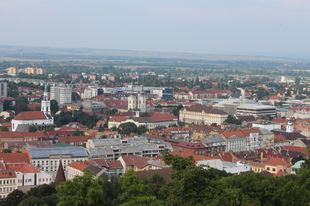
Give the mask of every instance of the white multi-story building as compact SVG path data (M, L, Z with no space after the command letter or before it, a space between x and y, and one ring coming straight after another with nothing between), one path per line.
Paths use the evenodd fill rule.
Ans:
M13 170L3 170L1 171L0 182L0 199L3 199L7 197L7 195L16 189L17 189L17 179L16 172Z
M73 162L78 161L84 161L88 160L88 156L84 148L82 147L65 147L67 148L59 147L47 147L43 148L28 148L29 154L31 160L31 164L36 167L44 171L57 171L58 168L61 160L63 167L64 171L65 170L67 169L67 165Z
M51 100L55 100L59 103L57 104L69 104L71 103L72 95L72 89L69 87L51 87L50 90L50 98Z
M198 124L210 125L213 123L217 123L215 124L220 125L224 122L228 115L227 113L221 110L213 109L209 107L206 107L200 104L195 104L195 105L181 109L179 115L179 120L183 122L191 124L191 123Z

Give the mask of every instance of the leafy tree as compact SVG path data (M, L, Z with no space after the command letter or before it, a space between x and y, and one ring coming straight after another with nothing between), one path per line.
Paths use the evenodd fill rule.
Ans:
M88 129L93 129L93 126L91 122L88 127Z
M113 176L112 175L110 179L104 174L99 178L102 178L103 180L103 193L104 205L106 206L110 206L119 205L120 203L120 201L118 197L122 192L121 186L123 186L119 183L118 179Z
M17 205L22 201L25 196L25 194L20 190L15 190L9 194L8 195L5 199L4 205L3 203L2 205L6 206Z
M150 117L151 115L147 112L143 112L138 116L143 117Z
M29 132L36 132L37 130L36 126L34 125L30 125L29 128Z
M137 127L134 123L130 122L126 122L128 123L123 123L119 125L118 129L118 133L125 135L129 135L131 133L136 133L137 129Z
M14 109L13 108L13 105L11 100L4 100L3 105L3 111L10 110Z
M170 205L219 205L221 189L218 183L219 178L219 174L218 170L211 168L205 169L201 166L196 167L195 162L192 156L186 158L176 155L177 156L170 155L166 149L162 153L165 164L170 165L175 172L171 173L171 178L174 182L174 184L169 184L162 188L162 192L168 192L167 203Z
M50 105L51 109L50 107L51 111L51 114L55 114L58 110L59 112L59 108L58 103L57 101L53 99L53 100L50 101Z
M116 109L109 109L107 110L103 113L108 114L109 114L113 115L119 111Z
M80 130L76 129L78 130L75 130L72 134L72 136L84 136L84 132Z
M43 205L44 203L43 201L38 198L34 196L31 196L27 198L20 202L21 203L17 205L19 206L36 206Z
M115 126L109 129L112 131L117 131L118 130Z
M224 122L231 124L235 124L240 125L242 124L242 122L239 118L238 120L235 116L229 114L227 118Z
M0 131L9 131L9 128L4 126L1 126L0 129Z
M149 129L144 126L145 125L139 125L141 126L137 127L137 131L136 131L138 135L140 135L147 132Z
M11 150L7 149L3 149L2 152L3 153L12 153Z
M73 101L77 100L75 99L80 100L80 96L75 92L72 92L72 101Z
M16 97L15 100L15 104L13 108L14 110L16 115L21 112L26 111L28 111L29 110L27 105L29 104L28 99L25 97Z
M103 139L107 139L107 136L105 135L103 135L99 138Z
M212 123L211 126L215 126L216 128L217 124L218 123Z
M104 205L103 192L102 188L103 186L103 180L99 178L94 180L92 170L86 170L83 176L75 176L73 180L68 180L64 182L57 186L56 190L58 191L58 196L60 200L57 206L78 205Z
M152 205L153 201L155 201L156 197L149 194L151 190L149 186L143 184L142 180L139 180L135 174L135 171L132 169L126 173L119 179L119 183L121 183L123 192L119 197L119 199L123 202L122 206L141 205Z
M100 124L99 128L98 129L99 132L101 132L105 130L105 128Z

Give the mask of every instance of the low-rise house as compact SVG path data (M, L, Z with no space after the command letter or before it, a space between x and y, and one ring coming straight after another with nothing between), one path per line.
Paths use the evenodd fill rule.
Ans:
M298 161L293 165L291 169L292 169L291 174L297 174L297 173L301 167L301 166L305 161L306 160L302 160Z
M265 170L273 174L275 174L279 172L283 172L285 176L285 174L290 174L291 172L291 167L292 165L285 161L284 160L283 158L270 157L270 158L267 162L266 161Z
M108 163L110 171L111 171L121 176L123 173L123 166L119 160L114 160L116 161L109 161Z
M90 164L89 163L88 161L77 161L72 163L71 162L68 166L67 173L67 178L68 180L72 180L75 176L83 176L86 170L91 170L95 179L99 177L104 171L104 169L100 168Z
M11 110L7 110L2 112L1 111L0 116L4 118L2 119L7 119L9 117L13 117L15 114L15 112Z

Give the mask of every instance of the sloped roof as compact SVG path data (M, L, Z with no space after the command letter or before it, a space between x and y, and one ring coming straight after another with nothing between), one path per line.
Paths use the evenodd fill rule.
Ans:
M89 162L87 161L76 161L74 162L69 164L68 166L69 166L78 170L83 171L89 164Z
M42 119L46 119L46 118L43 112L41 111L27 111L19 113L16 117L13 118L13 120L27 120Z
M94 159L89 161L90 164L95 166L108 168L109 166L107 162L106 163L105 159Z
M186 157L192 156L194 159L196 163L196 165L198 161L209 160L216 159L220 159L221 161L221 157L218 155L212 157L208 156L203 156L197 155L190 151L178 152L180 151L176 150L170 153L170 154L175 156L177 155L182 157L184 158L188 158Z
M155 173L163 177L167 184L169 182L171 177L171 173L174 172L172 168L170 167L166 168L164 168L157 170L150 170L140 171L136 172L137 177L140 179L151 179L152 177Z
M27 153L0 153L0 159L3 159L3 162L6 163L30 163L29 157Z
M64 143L79 142L87 142L88 140L88 136L66 136L68 137L64 136L62 137L58 137L60 143Z
M0 172L0 178L12 178L16 177L16 172L13 170L3 170L1 171Z
M108 163L109 167L113 169L114 168L123 168L123 167L120 161L118 160L114 161L109 161Z
M121 157L124 161L126 165L132 165L136 166L141 169L148 165L150 165L146 162L151 159L147 158L141 157L139 156L137 156L131 155L133 156L123 156Z
M290 167L293 166L282 159L283 158L269 157L271 158L267 161L266 165L278 166L278 165L282 166L286 166Z
M54 182L57 187L60 183L67 181L66 180L64 172L62 165L62 164L61 160L57 171L57 173L55 178L55 182Z
M91 171L95 177L101 170L102 172L102 168L97 167L92 165L89 165L81 171L85 172L87 170L91 170Z

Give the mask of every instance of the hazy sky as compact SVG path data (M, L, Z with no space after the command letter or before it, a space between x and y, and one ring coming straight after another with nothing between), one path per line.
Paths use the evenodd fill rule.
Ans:
M63 47L84 47L110 49L120 49L175 52L216 53L264 52L287 53L310 53L310 0L107 0L0 0L0 45L42 46Z

